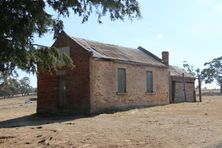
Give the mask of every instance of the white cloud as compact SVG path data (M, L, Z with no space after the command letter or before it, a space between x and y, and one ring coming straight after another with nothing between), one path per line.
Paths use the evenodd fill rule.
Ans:
M160 39L158 40L163 39L163 34L159 33L156 35L156 39Z

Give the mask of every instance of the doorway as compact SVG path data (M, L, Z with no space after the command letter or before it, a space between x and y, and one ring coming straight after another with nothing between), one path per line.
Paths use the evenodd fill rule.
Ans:
M64 75L59 75L58 78L59 76L58 80L59 78L58 83L58 108L60 109L64 109L65 107L65 102L66 90L66 86L65 79Z

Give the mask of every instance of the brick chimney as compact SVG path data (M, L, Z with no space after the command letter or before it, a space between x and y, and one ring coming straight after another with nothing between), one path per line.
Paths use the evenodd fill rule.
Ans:
M162 62L166 65L168 66L169 64L169 52L167 51L163 51L162 54Z

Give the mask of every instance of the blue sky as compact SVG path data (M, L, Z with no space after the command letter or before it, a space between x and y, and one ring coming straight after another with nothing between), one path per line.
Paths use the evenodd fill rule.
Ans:
M203 68L204 63L222 55L222 44L221 40L222 36L222 0L157 0L153 1L149 0L139 0L142 15L141 19L132 22L127 19L124 22L120 21L110 21L108 17L102 18L103 24L98 24L97 19L93 14L87 23L81 24L81 19L77 16L72 15L68 18L64 18L64 30L71 36L79 37L88 39L130 47L136 47L141 46L161 57L161 52L165 50L169 51L170 55L170 64L182 67L183 61L187 61L196 68ZM52 34L46 34L41 38L35 38L35 43L49 46L53 44ZM30 75L32 85L36 88L36 76ZM21 71L20 77L27 75L22 72ZM210 87L215 87L215 85L211 85Z

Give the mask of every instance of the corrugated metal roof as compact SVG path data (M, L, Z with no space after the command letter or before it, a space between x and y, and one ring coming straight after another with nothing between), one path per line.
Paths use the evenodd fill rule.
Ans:
M196 79L195 78L192 74L188 73L183 69L176 66L174 66L170 65L169 67L170 75L173 76L178 76L182 77L182 76L184 72L184 77L192 78Z
M71 38L85 49L92 53L93 53L93 57L98 58L105 59L118 60L128 62L132 62L150 65L163 67L167 67L164 64L153 57L142 50L138 49L124 47L116 45L102 43L95 41L88 40L79 38L75 38L73 37Z

